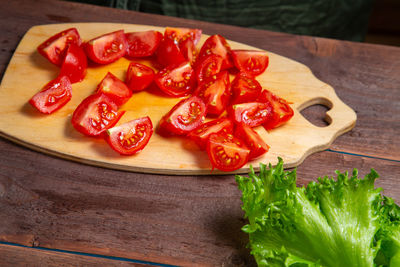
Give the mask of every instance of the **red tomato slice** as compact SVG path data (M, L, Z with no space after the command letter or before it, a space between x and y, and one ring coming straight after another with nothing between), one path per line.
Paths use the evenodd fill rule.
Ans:
M235 136L243 140L249 149L250 149L249 160L255 159L269 151L269 147L260 136L254 129L242 123L242 124L237 125L235 129Z
M203 150L205 150L207 145L208 140L210 135L214 133L219 133L223 131L227 133L231 133L232 135L233 129L233 123L230 119L226 118L219 118L221 119L216 119L203 124L199 127L192 131L188 134L188 137L192 140Z
M131 62L128 68L126 78L126 82L129 88L133 91L140 91L145 89L153 82L155 75L155 73L153 69L145 65L139 63Z
M153 55L157 49L163 37L161 33L157 31L151 31L135 32L126 33L125 35L127 43L127 47L126 56L132 58L136 58L147 57Z
M89 96L81 102L75 110L72 116L71 122L75 129L84 134L90 136L98 136L108 129L112 127L117 123L120 118L124 113L124 111L118 111L118 107L110 97L102 93L97 93Z
M61 67L60 75L64 75L69 77L71 83L79 82L83 80L86 74L87 66L87 58L85 53L83 49L79 46L73 43L71 43L68 48Z
M182 54L187 61L189 61L192 66L195 64L196 60L197 60L198 52L192 39L191 40L190 38L183 41L179 44L179 48Z
M166 27L164 34L164 37L174 40L175 43L178 44L188 39L191 39L194 43L195 46L198 43L200 39L202 34L202 30L200 29L180 28L178 28Z
M41 91L34 95L29 101L29 103L40 111L41 113L50 114L64 106L70 100L72 96L72 88L70 80L67 76L58 76L57 78L51 81L44 86Z
M101 82L98 84L96 92L99 93L103 93L110 97L118 106L120 106L127 102L132 95L132 91L127 87L127 85L114 75L112 73L108 72Z
M221 133L211 134L208 141L207 146L207 153L213 167L218 169L222 171L233 171L238 169L245 165L248 161L250 151L243 142L243 141L235 137L231 134Z
M201 99L196 96L192 96L177 103L167 114L163 116L159 123L158 132L162 135L168 136L169 135L185 135L198 127L203 123L206 111L206 107L204 103Z
M161 66L166 67L173 65L178 65L186 61L185 57L184 56L181 52L178 46L173 40L168 38L164 38L161 42L158 48L156 53L157 55L157 61Z
M85 47L87 55L91 60L97 63L102 64L107 64L115 61L125 55L126 51L127 44L124 32L123 30L119 30L114 32L108 33L92 39L86 43Z
M197 63L195 69L197 81L200 83L206 81L210 79L215 79L215 75L221 71L222 64L223 62L223 58L217 55L212 54L212 55L204 57L203 57L201 61Z
M265 71L268 66L269 62L269 58L267 52L263 51L243 50L232 50L232 54L234 65L240 70L238 71L244 72L252 76L257 76L261 74Z
M231 86L232 92L232 98L231 102L234 104L241 103L256 101L259 97L261 93L262 89L262 88L259 82L250 76L246 74L242 73L239 73L232 82Z
M293 117L294 113L293 109L292 109L287 101L275 95L269 91L265 89L261 92L260 101L264 102L269 103L272 105L272 115L263 125L265 129L270 130L279 126L285 123Z
M218 55L222 57L223 58L223 62L221 68L222 70L227 69L233 67L233 63L231 57L231 49L225 38L220 35L212 35L206 40L201 49L199 55L199 59L201 59L212 54Z
M164 92L168 95L176 97L181 96L187 95L191 92L195 85L194 72L189 62L185 62L177 66L170 66L163 69L156 74L154 79L158 87Z
M153 131L153 126L150 118L146 116L138 119L132 120L123 124L111 128L107 130L108 135L106 136L106 140L108 143L114 150L122 155L132 155L137 153L143 150L148 143L152 135Z
M39 45L37 49L39 53L49 60L52 63L59 66L62 64L65 54L65 52L69 44L73 43L80 46L82 41L79 34L76 28L70 28L54 35Z
M217 74L215 80L212 79L206 82L204 82L196 89L194 94L202 98L204 102L207 106L207 115L215 115L219 116L222 112L226 110L229 100L231 94L230 87L229 75L227 71L224 71Z
M243 123L251 127L255 127L260 125L264 123L272 117L272 108L271 104L267 103L255 102L249 102L245 103L235 104L229 107L228 113L233 121L239 124Z

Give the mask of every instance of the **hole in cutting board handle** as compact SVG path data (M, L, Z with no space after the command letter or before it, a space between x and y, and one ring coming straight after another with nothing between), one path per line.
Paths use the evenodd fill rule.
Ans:
M326 113L332 108L332 104L328 99L322 98L318 98L309 101L302 106L299 111L309 122L318 127L325 127L329 126L331 122Z

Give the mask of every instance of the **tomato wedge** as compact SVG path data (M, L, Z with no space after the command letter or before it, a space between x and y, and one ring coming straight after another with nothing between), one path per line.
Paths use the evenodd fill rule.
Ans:
M192 39L190 39L190 38L183 41L179 44L179 48L182 54L187 61L188 61L193 67L197 59L198 53L198 52Z
M171 39L177 44L178 44L188 39L191 39L194 43L195 46L198 43L200 39L202 34L202 30L200 29L181 28L179 27L175 28L171 27L166 27L164 34L164 37Z
M215 80L212 79L208 81L203 83L196 89L194 94L202 98L204 102L207 106L207 115L214 115L218 116L224 112L228 104L231 93L230 90L230 86L229 75L227 71L224 71L217 74Z
M90 136L98 136L108 129L112 127L117 123L120 118L124 113L124 111L118 111L118 107L110 97L105 94L101 93L97 93L89 96L81 102L75 110L72 116L71 122L75 129L84 134Z
M137 153L143 150L148 143L153 133L153 126L150 118L148 116L133 120L132 120L123 124L113 127L107 130L106 140L111 147L111 148L122 155L132 155Z
M238 71L244 72L252 76L257 76L261 74L265 71L268 66L269 62L269 58L267 52L263 51L243 50L232 50L232 54L234 65L240 70Z
M252 102L248 102L246 103L234 104L228 108L228 113L233 121L239 124L243 123L251 127L255 127L260 125L264 123L272 117L272 107L270 103Z
M92 39L86 43L85 48L88 57L93 61L100 64L107 64L115 61L125 55L126 51L127 44L125 35L123 30L119 30L114 32L108 33Z
M170 66L163 69L156 74L154 79L157 85L162 91L168 95L176 97L181 96L187 95L194 89L195 83L194 72L189 62L185 62L177 66Z
M79 82L83 80L86 74L87 66L87 58L85 53L83 49L79 46L73 43L71 43L68 48L61 67L60 75L68 76L72 84L73 83Z
M280 126L285 123L293 117L294 113L293 109L291 108L289 104L286 100L275 95L271 92L265 89L264 89L260 97L260 101L264 102L269 103L272 105L272 115L263 125L266 130L270 130Z
M261 93L262 89L262 88L259 82L251 76L248 75L244 73L239 73L232 82L231 87L232 93L232 97L231 101L233 104L249 102L256 101L259 97Z
M64 58L66 49L67 49L68 45L73 43L80 46L82 41L78 32L76 28L69 28L52 36L37 47L38 52L46 58L52 63L59 66L63 63Z
M139 63L131 62L128 68L126 78L126 83L131 90L134 91L140 91L145 89L153 82L155 75L155 73L153 69L145 65Z
M167 67L173 65L178 65L186 61L186 60L184 56L181 52L178 46L173 40L168 38L164 38L161 42L158 48L156 53L157 57L157 62L163 67Z
M110 97L118 106L120 106L127 102L132 95L132 91L127 87L127 85L114 75L112 73L108 72L101 82L98 84L96 92L99 93L103 93Z
M242 123L242 124L237 125L235 129L235 136L239 138L244 141L247 146L250 150L249 159L250 160L257 158L269 151L269 147L260 136L254 129Z
M223 58L223 62L221 68L222 70L227 69L233 67L233 63L231 57L231 49L225 38L220 35L212 35L206 40L201 49L199 55L199 61L203 58L212 54L218 55L222 57Z
M208 140L210 135L214 133L219 133L223 131L227 133L233 133L233 123L230 119L226 118L220 118L208 122L203 124L199 127L192 131L188 134L188 137L192 140L203 150L205 150L207 145Z
M162 118L159 123L158 133L165 136L174 135L185 135L200 126L204 121L205 114L206 110L206 106L202 100L196 96L192 96L179 102L166 114Z
M211 134L208 141L207 146L207 153L213 167L213 169L216 168L222 171L233 171L238 169L245 165L248 161L250 151L243 142L243 141L235 137L231 134L223 133L218 133L216 134Z
M222 64L223 62L223 58L217 55L212 54L212 55L204 57L203 57L201 61L196 65L195 70L197 81L200 83L208 80L214 78L215 80L215 75L221 71Z
M149 30L151 31L135 32L125 33L127 44L126 56L132 58L138 58L147 57L153 55L157 49L163 37L161 33L157 31Z
M41 91L34 95L29 101L29 103L40 111L41 113L50 114L64 106L68 102L69 102L72 96L72 88L70 80L67 76L58 76L57 78L51 81L44 86Z

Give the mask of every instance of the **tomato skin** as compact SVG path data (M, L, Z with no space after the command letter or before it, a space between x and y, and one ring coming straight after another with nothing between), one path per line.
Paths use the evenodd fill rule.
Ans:
M29 101L29 103L40 111L41 113L48 114L52 113L59 109L69 102L72 96L72 88L70 80L67 76L58 76L57 78L51 81L44 86L41 91L34 95Z
M177 44L179 44L183 42L188 39L191 39L195 46L199 41L200 39L202 34L202 30L200 29L194 29L177 27L177 28L170 27L166 27L164 33L164 37L171 39Z
M243 142L243 141L235 137L231 134L223 133L211 134L207 143L207 153L213 167L223 171L230 172L239 169L245 165L248 161L250 151Z
M195 90L194 94L202 98L204 102L207 106L207 115L214 116L218 116L225 111L228 104L231 93L230 88L230 83L228 71L224 71L217 74L215 80L211 79L203 83Z
M158 128L158 133L164 136L177 135L185 135L200 126L204 121L206 111L206 107L204 103L201 99L196 96L194 96L184 99L179 102L166 114L162 118L159 123Z
M269 64L269 58L267 52L263 51L245 50L232 50L232 56L234 64L238 70L252 76L257 76L261 74L265 71Z
M113 62L125 55L126 51L127 44L125 35L123 30L117 31L105 34L92 39L85 44L85 50L88 57L94 62L100 64L108 64Z
M231 49L225 38L220 35L212 35L205 41L200 51L198 59L200 60L203 58L212 54L218 55L222 57L223 58L223 62L221 68L221 70L229 69L229 68L233 67L233 64L231 56Z
M85 135L90 136L99 136L108 129L114 126L118 122L120 118L126 111L118 111L118 107L110 97L103 93L97 93L89 96L82 101L75 110L72 116L71 122L75 129Z
M250 160L257 158L269 151L269 147L260 136L254 129L242 123L237 125L236 126L234 135L244 141L247 146L250 150L249 159Z
M64 75L69 77L71 83L76 83L82 81L86 75L87 65L87 58L85 53L83 49L79 46L73 43L71 43L68 48L65 55L64 60L61 66L60 75Z
M259 97L261 93L262 89L262 88L259 82L251 76L248 75L244 73L241 73L237 74L231 85L232 95L231 103L234 104L249 102L256 101Z
M272 107L270 103L252 102L246 102L248 103L243 103L231 105L228 109L228 113L230 117L234 122L239 124L243 123L251 127L255 127L263 124L272 117Z
M111 147L113 149L117 152L122 155L132 155L137 153L143 150L148 143L153 133L153 127L151 119L147 116L145 117L139 118L111 128L107 130L106 140Z
M108 72L101 82L98 85L96 91L98 93L103 93L110 97L119 107L128 101L132 95L132 91L127 87L127 85L114 75L112 73Z
M270 130L278 127L290 120L293 117L294 113L293 109L291 108L289 104L286 100L282 98L265 89L261 92L260 101L262 102L269 103L272 107L272 114L271 118L266 121L263 126L266 130Z
M129 65L127 72L126 79L126 83L130 89L131 90L135 92L137 91L141 91L145 89L153 82L155 75L155 73L153 69L145 65L139 63L131 62Z
M186 59L193 67L197 59L198 53L198 52L192 39L189 38L185 40L181 42L180 41L179 48L180 50L185 59Z
M197 81L200 83L214 78L213 77L221 71L222 64L223 62L223 58L217 55L212 54L212 55L207 56L202 58L201 61L196 64L195 70Z
M175 65L167 67L159 71L155 76L154 80L158 87L165 93L170 96L176 97L188 95L194 89L195 83L194 72L189 62L185 62L181 64L176 66Z
M81 45L82 41L78 32L76 28L69 28L52 36L37 47L37 51L46 58L52 63L59 66L63 63L64 56L69 44L73 43L79 46Z
M161 33L157 31L149 30L151 31L135 32L125 33L127 44L126 56L130 58L138 58L147 57L153 55L157 49L163 37Z
M158 48L156 53L157 57L157 62L163 67L168 67L174 65L178 65L186 61L185 57L184 56L181 52L178 46L173 40L168 38L164 38L161 42Z
M223 131L227 133L233 133L233 123L230 119L226 118L220 118L208 122L203 124L189 133L188 137L192 140L198 145L200 149L205 150L207 145L208 140L211 134L215 133L219 133Z

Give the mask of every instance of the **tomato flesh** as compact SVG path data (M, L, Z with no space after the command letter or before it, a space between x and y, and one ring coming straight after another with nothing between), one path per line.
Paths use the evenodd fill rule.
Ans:
M124 111L118 111L118 107L110 97L103 93L98 93L89 96L81 102L75 110L72 116L71 122L75 129L84 134L90 136L98 136L108 129L112 127L117 123L120 118L124 113Z
M219 118L221 119L216 119L203 124L199 127L192 131L188 134L188 137L196 143L200 148L200 149L205 150L207 145L208 140L211 134L215 133L219 133L223 131L227 133L232 133L233 131L233 123L230 119L226 118Z
M114 75L112 73L108 72L101 82L98 84L96 92L99 93L103 93L110 97L119 107L128 101L132 95L132 91L127 87L127 85Z
M123 124L113 127L107 130L106 140L108 143L114 150L122 155L132 155L137 153L143 150L148 143L152 135L153 131L153 126L150 118L147 116L138 119L132 120Z
M189 62L185 62L180 65L176 66L170 66L163 69L156 74L154 80L159 88L168 95L176 97L181 96L187 95L193 90L195 83L194 72Z
M212 55L205 57L196 65L195 69L197 81L200 83L214 78L215 80L215 75L219 73L221 70L222 65L223 61L223 58L217 55L212 54Z
M57 78L51 81L44 86L41 91L34 95L29 101L30 104L36 108L42 113L46 114L50 114L59 109L69 102L72 96L72 88L70 80L67 76L58 76Z
M250 160L257 158L269 151L269 147L260 136L254 129L242 123L242 124L237 125L235 129L235 136L243 140L247 146L250 150L249 159Z
M156 53L157 57L157 61L162 67L166 67L174 65L178 65L186 61L185 57L184 56L181 52L178 46L173 40L168 38L164 38L161 42L158 48Z
M243 123L251 127L255 127L260 125L264 123L272 117L272 107L270 103L252 102L248 102L246 103L234 104L227 110L232 120L238 124Z
M119 30L114 32L108 33L92 39L86 43L85 48L87 55L93 62L101 64L108 64L113 62L125 55L126 51L127 44L125 35L123 30Z
M71 82L72 83L76 83L82 81L86 75L87 65L87 58L85 53L83 49L79 46L73 43L71 43L68 48L61 67L60 75L68 76Z
M75 44L80 46L82 41L78 32L76 28L69 28L52 36L37 47L38 52L46 58L52 63L59 66L63 63L64 57L69 44Z
M270 103L272 107L272 115L263 125L265 129L270 130L280 126L285 123L293 117L294 113L293 109L291 108L289 104L285 99L281 98L280 97L265 89L264 89L260 97L260 101L267 103Z
M193 66L197 60L198 52L192 39L186 39L179 44L179 48L182 54L187 61Z
M256 101L259 97L261 93L262 89L261 85L260 84L257 80L252 77L248 75L243 73L239 73L232 82L231 87L232 93L232 97L231 102L234 104L249 102Z
M151 31L125 33L126 40L127 44L126 56L132 58L138 58L147 57L153 55L157 49L162 39L162 35L161 32L149 30Z
M269 58L266 52L264 51L242 50L232 50L232 55L234 64L240 71L252 76L257 76L261 74L265 71L268 66L269 62Z
M139 63L131 62L128 68L126 78L126 83L131 90L134 91L141 91L145 89L153 82L155 75L155 73L153 69L145 65Z
M221 68L222 70L227 69L233 67L233 63L231 57L231 49L225 38L220 35L211 35L205 42L201 48L199 55L199 60L203 58L212 54L218 55L222 57L223 58L223 62Z
M164 37L171 39L177 44L178 44L188 39L191 39L195 46L199 41L200 39L202 34L202 30L200 29L180 28L166 27L164 34Z
M236 170L244 166L248 161L250 151L243 142L243 141L235 137L231 134L223 133L218 133L216 134L211 134L208 141L207 146L207 153L213 167L218 169L222 171L227 171L227 172Z

